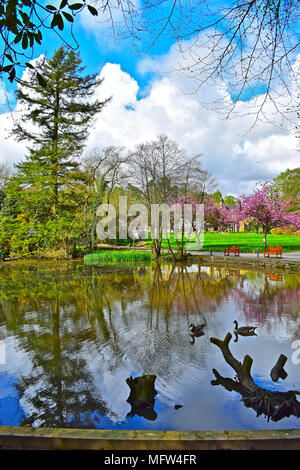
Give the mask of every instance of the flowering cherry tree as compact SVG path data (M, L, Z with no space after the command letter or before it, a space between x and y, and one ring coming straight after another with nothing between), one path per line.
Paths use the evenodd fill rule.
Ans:
M205 229L207 230L211 228L216 231L219 227L220 209L216 204L215 206L215 201L212 199L206 199L204 202L204 211Z
M238 220L236 214L237 210L237 206L233 206L231 210L226 207L218 207L212 199L208 199L204 201L205 226L206 230L213 227L213 230L226 230L236 224Z
M266 240L267 234L272 228L279 227L286 227L293 226L296 228L300 228L300 214L296 212L289 212L291 205L291 200L286 201L281 198L278 192L275 191L273 185L269 183L264 183L257 187L250 196L241 195L240 199L241 209L236 215L240 221L254 221L262 226L264 237L264 246L266 249L267 245Z

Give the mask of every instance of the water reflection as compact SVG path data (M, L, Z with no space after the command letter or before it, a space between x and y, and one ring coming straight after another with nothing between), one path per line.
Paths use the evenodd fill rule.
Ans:
M284 282L283 276L280 274L269 273L265 273L265 276L269 278L271 281L280 282Z
M126 382L130 389L130 394L127 400L131 405L131 409L127 416L133 417L136 415L141 416L149 420L154 421L157 417L155 410L154 412L155 396L157 395L157 391L155 389L155 385L156 376L149 374L134 378L130 377L126 380Z
M237 342L239 336L255 336L257 335L255 331L257 327L255 326L238 326L238 323L236 319L234 322L234 324L235 326L233 331L235 335L235 340L233 341Z
M232 330L233 319L243 322L255 321L259 328L259 337L251 338L255 352L260 358L257 374L263 381L265 362L269 360L274 363L274 354L290 354L290 340L300 338L299 308L300 278L295 275L283 275L283 282L274 281L264 273L194 265L160 265L133 267L116 267L86 266L82 262L0 264L0 337L7 344L7 365L0 365L0 423L18 425L103 428L211 429L264 427L264 423L254 424L251 416L243 414L236 397L236 414L224 416L227 397L221 397L215 387L209 386L212 367L224 368L209 340L211 336L221 337L227 331ZM155 411L153 397L143 410L128 396L128 377L156 376ZM205 325L205 333L191 348L189 330L190 323ZM285 387L298 386L298 369L289 362L289 373ZM245 342L250 338L242 338L235 346L241 352L250 345ZM183 403L182 408L174 410L174 403ZM284 426L298 426L292 421ZM279 378L278 387L283 386Z
M192 322L190 325L190 335L192 339L191 344L194 344L195 340L196 337L200 337L204 335L205 334L203 330L206 325L207 324L194 325Z
M250 355L245 355L243 363L239 362L233 355L229 347L231 336L229 332L223 340L216 338L211 338L211 342L220 348L225 361L229 364L236 373L236 379L225 378L220 375L216 369L213 370L216 380L211 381L212 386L221 385L229 391L235 391L242 395L242 400L246 406L255 410L258 416L263 415L269 420L277 422L292 415L296 417L300 417L300 404L297 399L297 395L300 395L300 391L290 390L285 392L275 391L261 387L255 383L251 373L251 369L253 360ZM280 356L275 367L278 365L282 371L282 361L284 364L284 356Z

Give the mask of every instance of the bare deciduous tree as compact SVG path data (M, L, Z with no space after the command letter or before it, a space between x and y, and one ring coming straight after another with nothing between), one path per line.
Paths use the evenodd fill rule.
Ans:
M299 20L300 4L298 0L236 0L223 5L213 4L206 0L170 1L163 0L156 2L146 2L145 7L141 10L133 3L127 1L121 5L126 19L125 26L135 39L145 39L145 32L149 39L147 52L164 34L178 42L182 58L174 69L183 76L193 80L195 84L195 91L201 91L203 84L216 84L224 90L219 101L213 98L207 105L213 105L213 109L218 109L225 117L240 116L243 111L238 104L244 101L248 101L243 113L253 114L253 125L259 120L272 121L275 113L277 121L280 114L282 121L295 119L295 113L299 104L299 63L295 60L299 52ZM250 108L249 97L254 97Z
M82 170L82 187L81 189L83 201L83 210L85 227L92 245L94 244L96 236L96 209L103 201L105 195L107 198L107 202L109 202L109 198L116 185L121 183L126 176L126 173L123 167L128 158L124 153L123 149L111 146L103 150L95 149L91 150L89 154L84 157L81 164Z
M255 124L257 120L272 121L272 114L281 115L283 121L290 118L294 118L299 100L299 64L295 61L299 51L299 40L296 33L299 4L298 0L252 0L242 1L238 0L230 7L221 9L215 21L191 30L181 39L192 37L193 41L186 46L183 40L180 46L185 60L179 64L178 71L187 77L194 79L197 91L206 83L226 84L226 92L221 94L220 109L226 116L241 115L241 111L238 105L241 101L248 101L252 96L251 107L247 106L247 113L253 113ZM227 92L231 96L225 101L224 96Z
M138 188L150 215L152 204L162 205L166 204L171 205L176 202L180 196L184 198L188 195L189 191L195 190L195 188L203 188L204 175L209 174L202 169L200 155L188 156L184 150L179 147L177 143L165 135L160 135L156 140L139 145L136 148L131 154L128 162L131 169L131 178L132 184ZM159 217L157 231L153 240L153 248L156 259L160 256L164 228L161 216Z

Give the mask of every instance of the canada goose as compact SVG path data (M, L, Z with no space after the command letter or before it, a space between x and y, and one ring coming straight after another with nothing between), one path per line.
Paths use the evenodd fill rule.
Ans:
M195 337L199 337L204 335L204 333L203 329L205 325L205 324L198 325L196 326L192 323L190 326L190 335L192 338L191 344L193 344L195 341Z
M233 322L235 325L234 332L237 336L237 334L244 336L249 336L256 335L255 330L258 327L250 326L246 326L238 327L238 323L236 320Z
M204 334L203 329L205 326L205 324L198 325L196 326L192 323L190 326L190 336L194 337L195 336L200 335L200 336Z

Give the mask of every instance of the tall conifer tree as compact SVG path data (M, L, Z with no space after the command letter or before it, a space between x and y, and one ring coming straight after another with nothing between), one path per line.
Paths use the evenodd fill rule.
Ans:
M39 219L56 217L58 208L63 207L63 192L74 179L78 178L78 158L86 141L93 119L104 107L109 102L110 98L103 101L93 99L94 90L103 82L95 75L83 75L84 69L79 54L62 47L56 51L51 59L40 59L38 63L38 75L35 70L28 69L28 79L20 81L17 97L22 106L23 112L14 129L14 136L20 141L29 141L28 154L25 160L17 165L17 172L13 182L21 192L29 216L35 214Z

